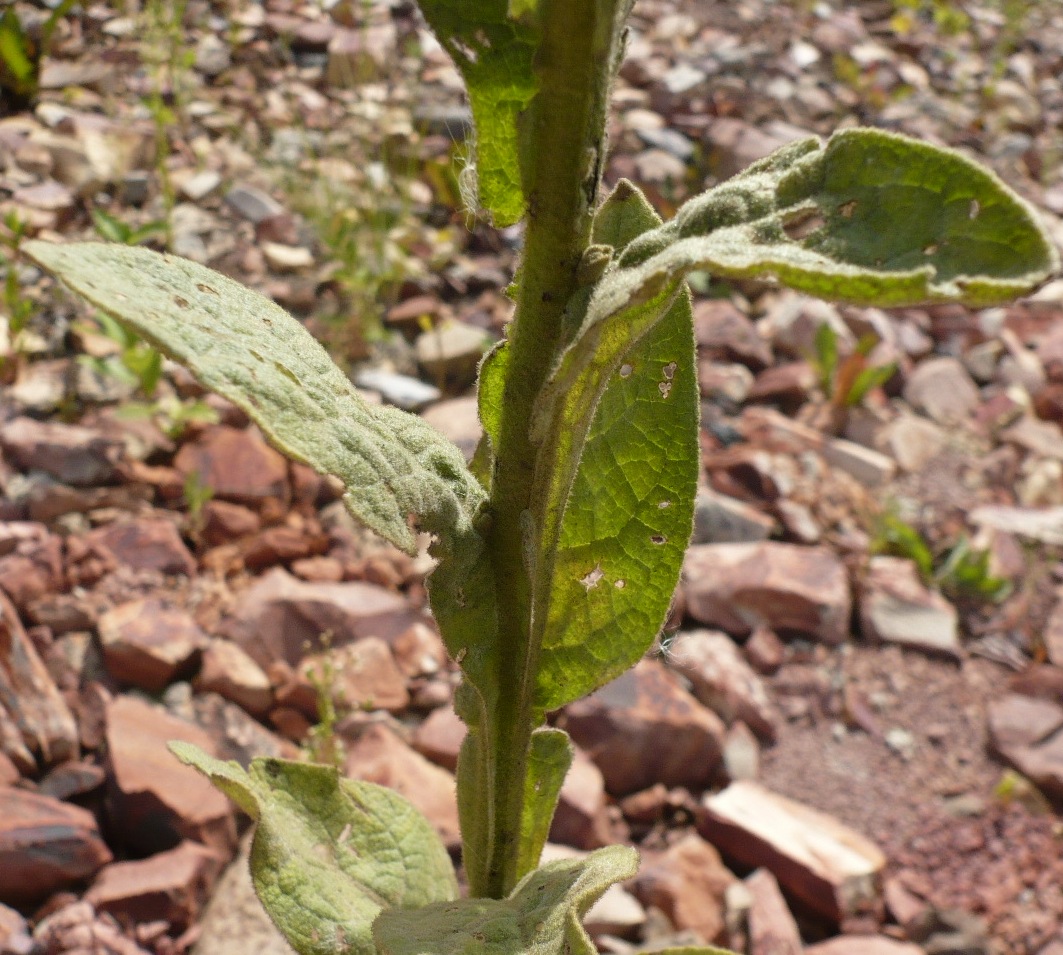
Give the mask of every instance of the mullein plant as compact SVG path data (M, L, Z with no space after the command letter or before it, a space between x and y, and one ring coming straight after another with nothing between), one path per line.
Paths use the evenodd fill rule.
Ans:
M343 481L347 508L365 524L409 554L416 550L415 529L432 534L431 606L448 651L463 673L454 706L469 728L456 769L466 897L441 840L413 806L392 791L343 778L333 767L259 758L246 770L175 742L175 755L205 773L257 822L250 863L257 891L272 918L301 955L454 955L471 951L557 955L595 952L580 918L608 886L635 874L639 855L629 846L608 846L580 859L538 864L573 750L564 731L546 725L545 716L621 675L650 647L667 613L690 534L699 465L699 403L687 273L772 280L823 298L883 307L947 301L985 307L1024 294L1056 270L1058 258L1032 210L996 177L955 152L868 128L796 141L683 206L663 223L637 186L623 180L601 197L609 90L621 58L631 0L420 0L423 15L464 76L476 128L478 204L497 226L525 223L523 253L512 291L516 307L505 338L481 363L477 395L484 436L472 461L415 415L367 404L304 328L275 304L201 265L135 247L27 242L27 255L243 409L283 452Z

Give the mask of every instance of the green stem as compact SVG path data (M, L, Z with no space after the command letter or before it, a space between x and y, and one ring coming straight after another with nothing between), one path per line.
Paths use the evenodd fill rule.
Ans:
M506 896L521 876L517 862L531 734L543 715L534 711L535 680L540 647L533 612L535 596L527 562L527 528L537 526L541 505L534 493L537 452L527 433L536 399L552 367L561 338L565 308L578 286L578 267L589 238L604 146L604 119L613 58L614 21L622 0L542 0L540 14L544 35L536 58L541 87L523 122L522 172L529 210L517 306L510 333L510 366L506 382L491 504L494 520L489 541L500 599L500 629L503 651L498 677L499 703L491 721L490 779L482 798L494 804L483 813L494 822L485 885L472 885L473 893L498 898Z

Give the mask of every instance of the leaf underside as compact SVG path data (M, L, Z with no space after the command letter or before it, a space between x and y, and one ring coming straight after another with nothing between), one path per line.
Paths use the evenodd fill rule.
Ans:
M275 303L208 268L186 260L140 248L93 243L52 244L36 241L23 245L27 255L90 302L187 367L202 384L240 406L282 452L344 482L346 507L369 527L410 554L417 551L408 516L417 515L423 528L439 536L442 553L475 553L480 543L474 524L485 502L484 490L469 472L459 449L419 418L393 408L368 405L308 331Z
M420 907L457 898L458 891L453 868L442 841L424 817L399 794L375 784L342 778L333 767L275 759L255 759L247 773L237 763L215 760L188 743L174 742L169 747L179 759L199 770L257 822L251 855L251 869L256 891L271 918L300 955L376 955L371 924L388 907Z

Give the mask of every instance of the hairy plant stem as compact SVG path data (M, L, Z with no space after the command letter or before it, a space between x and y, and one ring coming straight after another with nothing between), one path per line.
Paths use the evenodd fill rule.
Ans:
M523 122L522 176L528 201L528 218L517 305L509 336L510 359L495 466L491 506L494 520L489 541L499 593L503 652L497 684L501 689L493 726L488 787L477 797L494 804L482 806L485 816L494 822L485 886L471 886L475 894L504 898L522 875L517 864L531 733L543 718L533 707L540 638L534 617L536 597L530 559L542 504L535 496L536 448L528 438L534 403L554 363L567 304L578 287L578 267L589 238L604 146L604 118L613 57L612 43L617 9L625 0L543 0L540 16L544 32L536 63L541 87Z

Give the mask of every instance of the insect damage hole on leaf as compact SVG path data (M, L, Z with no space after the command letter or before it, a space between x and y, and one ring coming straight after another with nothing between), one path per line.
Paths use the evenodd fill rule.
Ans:
M818 208L808 208L797 212L783 223L783 230L789 239L796 242L804 240L821 229L826 225L826 220Z
M840 204L837 208L838 213L845 219L851 219L855 213L858 203L855 199Z
M600 564L598 564L579 581L585 587L588 592L596 586L605 576Z
M633 371L633 366L627 363L621 365L619 370L619 374L621 378L627 378L631 375Z

